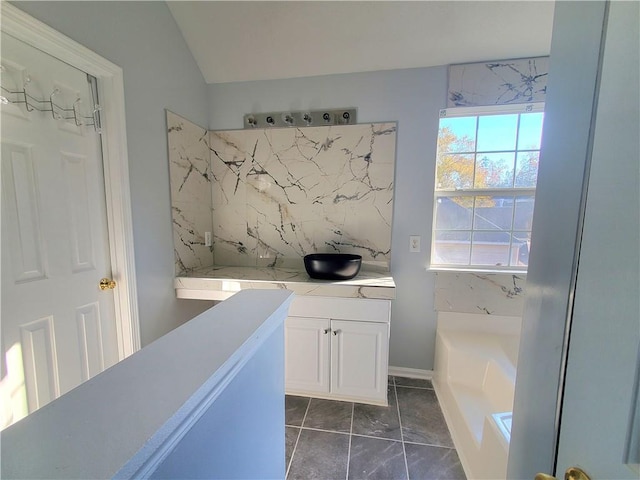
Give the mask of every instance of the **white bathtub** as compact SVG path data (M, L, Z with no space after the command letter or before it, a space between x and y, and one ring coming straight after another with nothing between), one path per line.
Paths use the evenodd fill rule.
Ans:
M466 475L470 479L506 479L506 474L517 359L521 321L520 317L512 317L439 312L436 340L436 351L433 384Z

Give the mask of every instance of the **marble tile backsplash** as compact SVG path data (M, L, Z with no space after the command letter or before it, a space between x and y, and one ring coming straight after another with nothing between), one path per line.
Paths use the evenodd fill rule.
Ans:
M528 58L454 65L450 65L449 70L448 99L447 107L514 104L545 101L549 66L549 57Z
M167 110L167 127L173 226L175 270L176 275L197 268L213 266L212 247L205 246L205 232L212 232L211 195L212 190L208 140L209 138L207 130Z
M219 265L248 266L271 266L301 268L304 254L318 252L360 253L367 265L388 269L390 258L396 140L396 123L378 123L346 126L220 131L210 132L214 250L214 264Z
M435 310L444 312L472 313L485 315L522 316L524 302L526 279L526 275L498 273L448 272L437 272L435 290Z

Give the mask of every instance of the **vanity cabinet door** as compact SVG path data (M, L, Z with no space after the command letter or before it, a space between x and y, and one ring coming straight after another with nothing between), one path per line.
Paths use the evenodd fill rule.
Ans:
M314 392L327 394L330 390L330 320L322 318L302 317L289 316L285 322L285 384L287 393L293 394L298 393L307 395Z
M388 350L388 333L389 325L384 323L360 322L331 320L331 392L336 395L352 398L359 398L387 403Z

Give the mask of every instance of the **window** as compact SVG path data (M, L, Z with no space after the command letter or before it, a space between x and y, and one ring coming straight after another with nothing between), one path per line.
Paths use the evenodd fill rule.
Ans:
M543 103L492 107L453 108L440 111L436 170L435 203L431 264L433 268L500 270L527 270L543 120Z

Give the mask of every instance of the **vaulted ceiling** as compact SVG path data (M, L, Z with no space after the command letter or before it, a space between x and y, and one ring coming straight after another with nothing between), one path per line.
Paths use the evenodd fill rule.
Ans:
M393 69L410 68L522 57L549 55L554 5L551 1L291 1L167 1L168 5L207 83L216 83L287 78Z

